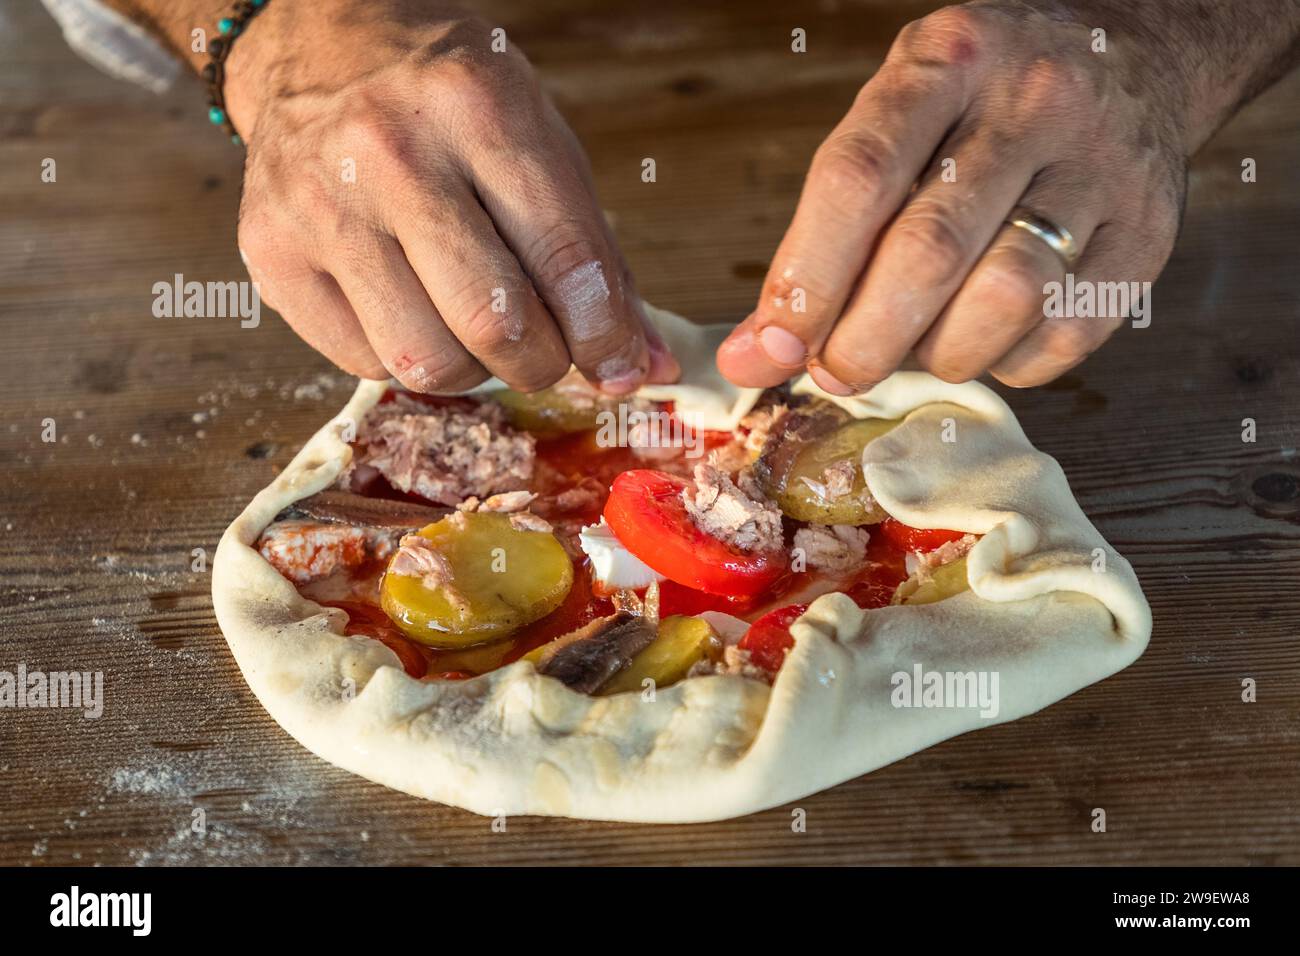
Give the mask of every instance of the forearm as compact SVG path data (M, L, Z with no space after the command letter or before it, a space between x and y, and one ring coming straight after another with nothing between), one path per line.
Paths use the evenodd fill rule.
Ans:
M340 87L375 69L370 53L380 53L392 63L421 51L452 45L451 33L468 18L459 5L441 0L387 0L363 3L352 0L268 0L244 33L233 42L225 62L223 87L227 112L245 142L249 141L267 97L317 93ZM197 72L208 63L211 42L217 35L217 22L231 15L234 0L103 0L157 36ZM335 37L342 32L357 39L354 47L331 45L326 54L320 47L321 37ZM207 39L204 50L193 51L193 30L204 29ZM475 29L474 42L487 46L485 30Z
M1129 56L1137 80L1161 91L1179 116L1180 134L1188 155L1194 153L1242 106L1300 62L1300 0L1031 0L1029 5L1053 16L1067 17L1088 26L1105 29L1108 47Z

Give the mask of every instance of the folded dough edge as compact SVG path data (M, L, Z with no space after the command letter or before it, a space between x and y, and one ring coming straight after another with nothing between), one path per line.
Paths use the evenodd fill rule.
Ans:
M773 687L729 676L693 678L659 691L651 703L634 693L599 699L576 693L521 662L465 682L425 683L407 677L394 654L374 640L343 636L346 614L305 600L251 546L282 508L331 484L352 457L345 438L383 393L386 383L363 381L343 410L313 437L271 485L258 494L224 534L212 566L216 615L246 681L269 714L292 736L323 759L383 785L485 815L541 814L605 820L676 823L725 819L786 803L873 770L958 734L1025 716L1133 663L1150 640L1151 616L1131 566L1110 548L1079 509L1056 461L1032 448L1009 409L992 391L976 383L951 385L920 372L898 372L862 398L833 399L854 414L906 419L863 451L868 487L888 511L909 524L983 533L967 562L972 590L936 604L861 611L844 595L824 595L793 627L796 643ZM919 667L926 673L998 675L997 713L983 717L975 707L895 707L897 676ZM755 389L708 398L706 414L743 415L758 398ZM656 394L690 411L693 394L663 387ZM689 322L655 310L661 330ZM713 326L707 335L721 338L727 326ZM806 377L795 389L817 391ZM700 353L677 353L694 364Z

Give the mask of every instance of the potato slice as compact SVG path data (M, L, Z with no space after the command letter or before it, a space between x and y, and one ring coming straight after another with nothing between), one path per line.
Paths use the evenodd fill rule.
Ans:
M557 388L551 387L532 393L523 393L508 389L493 392L488 396L505 407L510 424L515 428L543 434L564 434L596 429L599 423L598 416L602 406L599 401L575 403L572 396Z
M561 604L573 583L573 563L553 533L514 529L507 515L492 513L456 513L419 531L447 560L452 572L450 582L431 588L417 577L385 574L381 587L381 604L386 613L407 636L432 647L459 648L492 642L550 613Z
M702 618L678 615L662 619L653 642L633 658L631 665L618 673L604 684L598 692L601 696L625 692L642 690L644 680L648 678L653 680L657 688L662 688L682 680L694 664L721 651L721 642L713 628Z
M934 569L930 580L921 584L909 595L902 599L902 604L925 604L938 602L969 589L966 558L963 557Z
M862 449L870 442L899 424L899 420L863 419L848 422L824 437L812 440L796 457L776 498L783 513L795 519L821 524L842 524L855 525L876 524L888 516L871 497L866 487L861 466ZM827 501L803 479L824 485L826 467L846 460L851 461L855 470L849 494Z

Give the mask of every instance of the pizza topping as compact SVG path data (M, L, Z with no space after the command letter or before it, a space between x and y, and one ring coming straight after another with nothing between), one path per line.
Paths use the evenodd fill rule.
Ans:
M907 552L926 553L934 550L949 542L958 540L968 535L964 532L941 529L922 529L910 527L891 517L887 517L880 525L880 530L883 537L898 549Z
M749 613L758 601L760 597L713 594L685 586L674 581L665 578L659 582L661 610L664 615L697 615L707 611L721 612L731 615ZM770 589L764 596L770 598Z
M740 420L739 427L744 432L743 445L756 458L764 447L773 428L782 420L790 409L783 403L757 407Z
M483 501L473 495L456 506L457 514L474 513L494 513L508 515L512 528L523 531L535 531L549 533L554 530L551 524L543 518L525 510L539 495L523 490L494 494Z
M526 509L539 495L525 490L519 490L491 495L484 501L475 496L471 496L456 505L456 510L462 512L481 512L510 513Z
M645 681L649 680L655 688L666 687L684 678L699 661L720 659L724 652L723 643L708 621L698 617L672 616L660 621L654 640L637 654L626 668L618 672L598 689L602 695L643 690Z
M735 645L729 645L724 648L720 659L714 661L707 658L696 663L688 673L688 677L709 676L736 676L770 683L773 675L753 662L751 652Z
M511 527L516 530L546 533L551 533L553 529L552 525L544 519L530 512L519 512L508 515Z
M397 573L390 567L381 585L381 604L399 629L413 639L434 647L466 647L493 641L549 614L562 603L573 582L573 567L566 552L552 534L515 528L509 515L457 512L421 530L418 535L429 543L404 547Z
M351 571L361 568L370 562L386 560L395 550L399 533L389 529L305 520L291 519L276 522L267 527L254 546L270 564L285 577L297 584L302 585L317 581L340 571Z
M527 657L538 670L583 693L613 694L669 685L691 675L728 675L772 682L794 643L789 627L807 608L801 603L762 613L784 599L805 601L837 588L863 608L936 602L968 588L965 556L978 538L961 532L911 528L887 516L869 492L861 466L863 448L898 422L853 418L835 405L771 392L732 432L702 432L706 460L655 444L653 431L619 415L619 445L607 445L600 414L619 406L576 375L541 394L492 393L496 401L389 393L363 420L352 463L339 485L288 507L258 541L258 549L308 597L345 607L353 620L347 631L382 641L397 652L407 673L431 679L465 679ZM623 399L675 423L673 406ZM663 454L662 471L631 467L641 458ZM790 518L796 573L788 571L786 518ZM357 622L356 607L369 607L376 619ZM879 536L862 526L882 522Z
M898 586L891 604L925 604L937 602L969 589L966 557L962 556L931 571L924 581L914 575Z
M338 489L327 489L293 503L277 516L277 520L312 518L319 521L402 530L414 530L439 519L447 513L446 509L411 502L372 497Z
M598 524L585 526L579 532L579 541L582 552L590 559L593 577L607 588L622 588L641 589L663 579L663 577L630 552L619 540L603 518Z
M897 424L893 420L854 419L837 406L816 402L789 410L771 430L753 470L763 490L776 500L783 513L798 520L826 524L870 524L886 517L867 489L858 463L865 445Z
M823 502L830 503L847 496L852 490L856 472L856 466L853 459L846 458L826 466L822 473L821 480L816 480L805 475L800 476L799 480Z
M469 609L468 601L456 589L453 583L453 570L447 557L435 549L429 540L417 534L412 534L402 537L399 549L389 564L387 574L416 578L426 590L441 590L450 604L463 613Z
M934 570L967 555L978 539L973 534L966 534L961 537L947 541L934 550L927 552L907 555L907 567L910 574L915 574L922 583L929 579Z
M855 570L863 565L870 536L867 530L849 525L836 525L828 526L815 524L796 530L793 540L794 549L801 549L808 567L829 572L843 573Z
M575 487L567 489L555 495L553 502L555 510L564 513L583 512L598 508L605 498L606 489L601 483L589 478L585 478Z
M691 519L700 530L737 550L745 552L779 550L783 545L783 532L780 509L761 495L749 472L742 471L734 482L727 474L710 464L702 463L694 468L695 489L683 489L681 496Z
M620 609L613 615L599 619L526 655L525 659L532 660L539 673L556 678L572 689L584 693L593 693L618 672L629 666L635 657L655 640L656 630L646 618Z
M350 489L362 465L374 468L396 489L441 504L455 506L471 495L481 497L525 488L534 472L535 438L506 426L503 407L491 402L432 406L399 393L390 401L375 406L362 421L354 462L340 482Z
M909 541L932 543L940 536L950 536L943 543L928 551L917 551L906 555L905 562L908 578L898 586L891 603L931 603L953 595L969 587L966 575L966 557L978 540L976 535L957 532L941 531L931 532L899 525L892 530L895 540L907 531Z
M814 441L833 432L850 419L849 414L835 405L818 402L792 408L769 423L754 469L757 479L769 496L775 497L781 494L791 480L791 472L801 453Z
M775 675L782 665L787 654L795 644L789 628L809 607L805 604L796 604L772 611L755 622L740 641L738 648L747 652L753 665L763 670L769 677Z
M510 424L514 427L545 435L565 434L598 429L602 422L602 413L618 412L621 406L624 414L654 411L656 403L633 395L617 397L607 396L598 390L576 369L571 369L562 379L549 387L529 394L507 389L490 393L490 397L505 408Z
M687 587L716 594L746 597L764 592L784 573L785 555L781 549L743 551L701 529L688 511L688 501L699 510L693 489L685 479L658 471L632 470L616 476L604 512L605 520L626 548L656 572Z

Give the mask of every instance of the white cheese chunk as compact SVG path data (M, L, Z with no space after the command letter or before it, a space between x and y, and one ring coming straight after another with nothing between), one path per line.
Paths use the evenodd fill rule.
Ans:
M630 552L617 538L610 527L603 520L598 524L583 527L579 534L580 547L591 561L595 578L608 587L637 589L647 587L652 583L664 580L663 576L658 574Z

